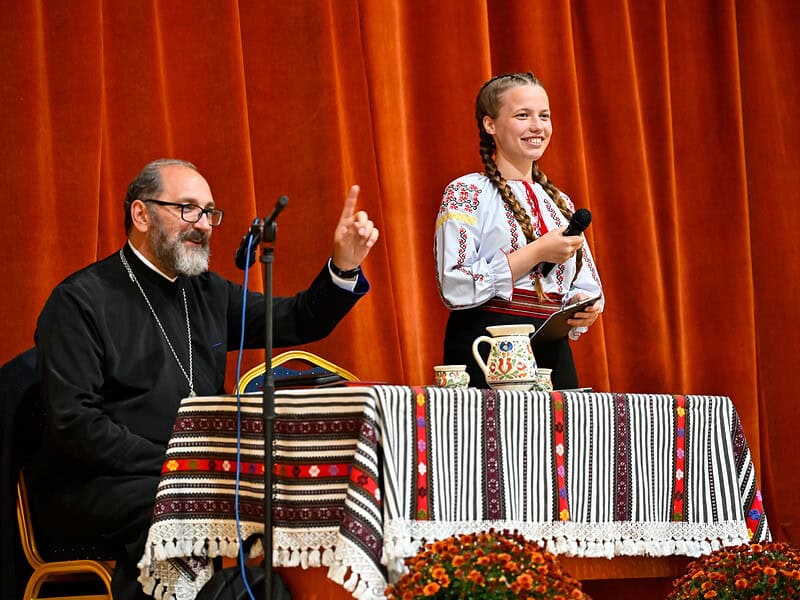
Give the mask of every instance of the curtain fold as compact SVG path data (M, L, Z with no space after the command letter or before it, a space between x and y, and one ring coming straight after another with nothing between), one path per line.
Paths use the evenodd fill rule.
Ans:
M800 183L799 50L800 6L794 1L700 0L523 1L439 0L188 1L90 0L55 2L5 2L0 17L2 179L6 186L0 230L0 272L6 284L0 307L4 328L3 362L33 344L36 318L51 289L69 273L116 250L124 241L122 205L127 184L146 162L166 155L192 160L209 181L226 221L212 239L212 269L241 282L232 254L253 218L269 215L279 195L291 200L279 220L274 269L275 294L290 294L309 283L331 253L333 231L349 186L361 185L360 203L381 230L381 239L364 264L373 289L329 338L307 347L369 380L427 385L441 356L446 311L437 294L432 246L434 219L446 184L459 175L481 169L473 104L479 86L494 73L530 69L542 80L550 97L555 133L540 166L560 189L595 215L588 233L608 300L602 320L573 346L582 384L604 391L726 394L734 400L758 466L774 535L799 543L798 454L791 451L797 411L794 372L800 353L794 306L800 286L795 195ZM250 272L251 288L263 286L257 266ZM264 358L250 351L244 369Z

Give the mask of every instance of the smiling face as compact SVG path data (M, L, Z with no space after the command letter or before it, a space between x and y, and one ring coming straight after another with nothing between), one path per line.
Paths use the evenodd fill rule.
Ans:
M549 102L546 91L539 85L527 84L510 87L502 94L496 117L484 114L482 122L484 130L493 137L495 144L497 167L506 179L530 179L532 163L539 160L548 146L552 132Z
M208 270L210 252L209 242L212 231L207 216L203 215L197 223L188 223L181 218L181 208L148 204L153 226L149 232L150 245L160 264L173 274L196 275ZM169 166L161 170L163 188L159 200L181 204L193 204L205 209L215 207L208 182L196 171L185 167Z
M203 215L196 223L189 223L181 218L181 208L176 206L165 206L137 199L132 205L132 213L135 230L130 237L139 251L168 276L185 275L196 275L208 270L210 253L209 242L212 231L207 215ZM204 209L216 207L208 183L196 170L183 166L171 165L160 168L161 189L153 198L159 201L180 204L193 204Z

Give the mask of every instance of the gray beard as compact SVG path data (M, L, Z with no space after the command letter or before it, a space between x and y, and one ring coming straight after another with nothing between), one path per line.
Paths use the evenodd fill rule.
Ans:
M210 257L209 237L194 230L183 233L170 240L167 236L157 215L154 220L156 225L151 234L151 243L154 253L163 266L178 275L193 276L201 274L208 270ZM197 248L186 248L183 243L187 238L196 241L202 241L202 246Z
M174 256L173 270L180 275L193 276L201 274L207 271L209 267L210 253L208 238L204 238L203 246L199 248L187 248L180 243L184 236L181 236L181 240L175 240L172 244L171 254Z

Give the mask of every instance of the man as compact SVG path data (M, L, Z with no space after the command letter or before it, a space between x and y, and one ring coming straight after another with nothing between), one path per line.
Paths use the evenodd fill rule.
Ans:
M242 288L208 271L210 236L224 214L215 205L208 183L190 162L166 158L147 165L130 185L125 201L126 245L118 252L71 275L55 288L38 319L36 341L46 422L43 446L28 468L32 501L42 526L54 539L110 544L118 550L117 565L112 584L115 599L138 597L136 563L141 556L164 454L181 397L223 393L227 350L238 347L243 309ZM359 268L379 235L364 211L354 211L359 188L352 186L334 234L332 258L308 289L290 298L273 299L273 334L275 346L298 345L325 337L369 287ZM265 310L262 294L248 293L246 308L245 347L265 346Z

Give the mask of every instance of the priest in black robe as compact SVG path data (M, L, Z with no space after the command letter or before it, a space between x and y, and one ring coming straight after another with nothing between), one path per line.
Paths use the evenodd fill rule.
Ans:
M98 543L115 548L117 565L112 584L115 598L137 598L141 593L135 582L166 447L181 398L191 395L223 394L227 351L239 347L244 302L242 287L208 271L209 242L214 226L221 224L223 211L216 207L208 182L190 162L163 158L147 165L129 186L124 205L128 242L116 253L67 277L52 293L39 318L35 336L45 421L44 442L26 470L32 504L40 526L51 538L76 543ZM307 289L291 297L273 298L273 344L278 347L308 343L326 337L370 286L359 268L379 234L364 211L355 211L358 188L352 187L335 230L332 257ZM265 346L265 308L262 294L247 292L244 347L256 348Z

